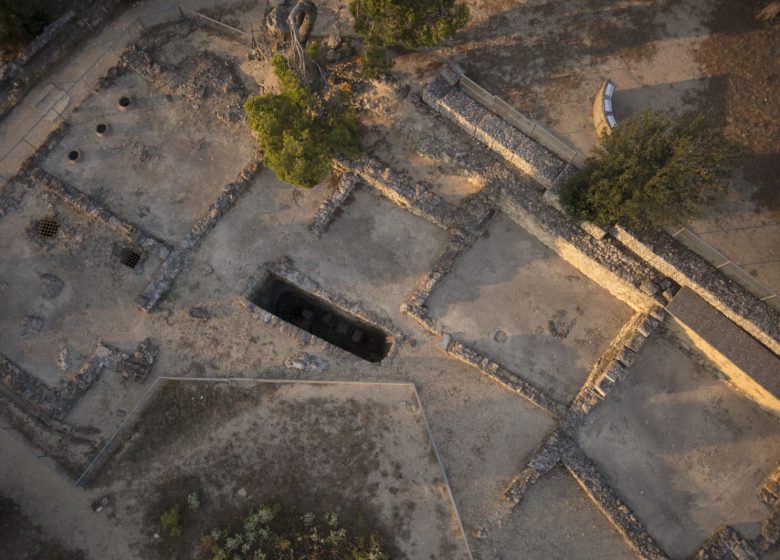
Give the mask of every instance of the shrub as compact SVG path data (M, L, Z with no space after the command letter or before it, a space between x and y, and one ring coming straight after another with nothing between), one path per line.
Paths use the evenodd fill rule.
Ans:
M389 556L383 550L378 535L358 536L339 526L338 518L334 513L319 517L311 513L286 513L277 505L264 505L241 521L238 527L231 531L216 529L201 538L201 543L205 558L212 560L226 560L236 558L255 560L282 558L304 558L308 560L388 560Z
M365 77L372 79L378 78L387 73L392 66L392 60L389 53L385 47L374 44L369 44L365 53L361 59L361 70Z
M367 45L367 51L362 60L361 68L367 78L374 78L386 73L392 66L392 61L385 48L397 44L410 49L432 46L449 37L469 21L469 8L463 3L456 4L454 0L351 0L349 8L354 20L354 31L363 37Z
M699 115L686 115L676 119L648 110L636 117L621 122L610 135L603 135L599 146L583 168L561 187L560 201L567 214L578 220L589 220L602 227L609 227L621 220L633 226L648 222L657 225L680 222L698 215L726 193L725 174L741 150L714 129Z
M201 503L200 502L200 495L196 492L194 492L187 495L187 503L190 511L197 511L200 507Z
M434 45L449 37L468 22L470 13L468 7L463 3L456 4L454 0L351 0L349 8L354 20L354 30L371 44L382 46L399 45L412 49Z
M244 105L248 126L256 132L265 155L265 164L274 171L279 179L304 188L311 188L323 180L330 172L332 158L339 156L351 156L357 154L359 145L357 125L344 92L336 91L327 99L314 93L302 83L288 61L279 54L272 59L272 65L281 85L281 92L250 97Z
M180 524L179 506L174 506L169 509L162 512L160 516L161 527L172 537L180 537L182 530Z

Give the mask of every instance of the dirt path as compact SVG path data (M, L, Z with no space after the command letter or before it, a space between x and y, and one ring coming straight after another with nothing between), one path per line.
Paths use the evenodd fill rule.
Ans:
M135 556L129 544L130 536L127 529L117 527L107 516L111 510L107 508L98 513L93 511L91 504L101 497L93 492L74 487L71 482L35 458L29 449L10 437L4 430L0 430L0 494L10 498L17 502L25 514L47 530L52 538L59 540L65 547L85 550L90 558L101 558L107 560L129 559Z

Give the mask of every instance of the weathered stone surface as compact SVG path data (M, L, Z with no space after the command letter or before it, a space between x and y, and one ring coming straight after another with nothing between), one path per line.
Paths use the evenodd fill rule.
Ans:
M695 554L694 560L759 560L760 556L747 540L742 537L736 530L729 526L724 526L704 543L702 548Z
M55 275L50 273L45 273L40 275L40 278L42 290L42 297L45 299L53 299L60 295L64 286L63 281Z
M713 266L681 244L670 235L664 232L647 228L641 231L628 229L622 226L617 226L612 229L617 240L667 276L679 284L688 287L729 319L738 325L776 354L780 356L780 313L761 301L741 286L729 279Z
M640 557L645 559L660 560L668 558L645 529L639 522L628 507L620 499L588 457L581 451L573 441L567 438L563 438L562 449L562 456L563 462L566 467L624 537L629 544Z

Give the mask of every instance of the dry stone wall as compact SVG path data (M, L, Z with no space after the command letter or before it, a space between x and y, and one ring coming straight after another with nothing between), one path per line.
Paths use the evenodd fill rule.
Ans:
M740 285L724 276L713 266L662 231L652 230L637 231L618 225L613 228L612 235L623 245L679 284L690 288L711 305L750 334L780 357L780 313L754 296Z

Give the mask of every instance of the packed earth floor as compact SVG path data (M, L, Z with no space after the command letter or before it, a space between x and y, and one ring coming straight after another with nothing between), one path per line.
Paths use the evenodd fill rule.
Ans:
M756 278L780 289L780 197L777 190L778 103L748 110L738 101L745 73L777 101L777 56L766 62L763 78L725 61L742 47L777 52L779 28L746 20L747 2L543 1L471 0L472 23L432 53L399 52L389 78L367 82L357 75L358 40L352 33L346 2L322 1L313 37L329 49L329 63L352 85L364 152L310 191L284 184L267 168L243 117L243 99L274 86L268 56L247 56L268 7L265 1L198 0L177 5L151 0L118 10L67 56L0 123L0 441L0 558L141 559L202 558L201 536L237 524L249 512L271 503L318 515L336 513L350 531L376 531L392 558L429 559L780 558L780 419L724 382L726 376L659 304L641 308L579 267L513 200L549 211L542 187L425 105L422 93L451 59L457 61L473 79L540 121L585 153L593 147L592 98L604 78L614 77L626 90L616 101L622 118L646 109L711 108L752 149L750 164L735 177L737 197L695 226L727 254L740 254ZM160 515L176 506L182 513L179 535L164 530ZM676 283L654 275L665 294L676 294ZM205 15L239 30L216 27Z

